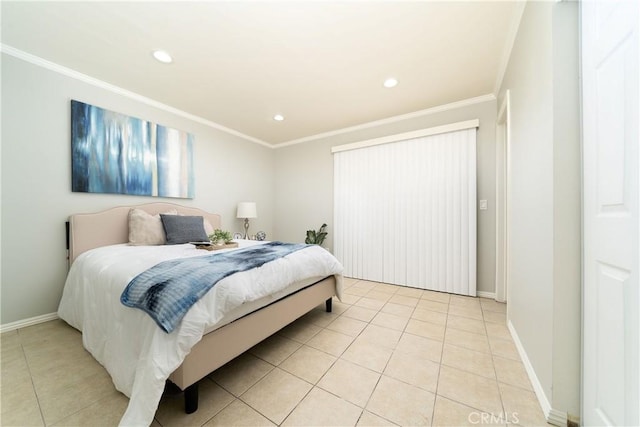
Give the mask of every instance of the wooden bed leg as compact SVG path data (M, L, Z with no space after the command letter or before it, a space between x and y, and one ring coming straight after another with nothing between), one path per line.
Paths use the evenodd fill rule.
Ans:
M326 306L326 312L332 312L332 298L330 298L325 301Z
M196 412L198 408L198 383L196 382L184 390L185 408L185 413L190 414Z

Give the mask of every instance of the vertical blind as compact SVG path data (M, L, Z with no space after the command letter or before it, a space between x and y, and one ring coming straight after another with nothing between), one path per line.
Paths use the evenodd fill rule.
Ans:
M334 252L345 268L344 276L466 295L476 296L476 132L474 128L337 152L334 155Z

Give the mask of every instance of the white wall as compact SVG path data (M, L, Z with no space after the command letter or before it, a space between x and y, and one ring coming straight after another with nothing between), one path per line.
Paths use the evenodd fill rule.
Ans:
M553 62L554 162L554 297L553 339L552 407L568 412L571 418L578 418L580 414L581 361L581 163L580 128L581 130L579 75L579 15L577 2L566 2L556 5L553 14Z
M579 415L580 380L580 157L578 87L577 2L527 2L500 92L500 99L510 90L511 114L511 178L509 195L511 204L510 233L508 316L524 349L547 401L554 410Z
M553 317L553 115L552 102L553 90L551 68L551 21L552 3L527 3L501 88L510 90L511 120L511 163L510 200L511 204L508 307L510 320L515 327L547 396L551 396Z
M117 205L129 205L163 200L199 207L222 215L224 229L241 232L243 222L234 218L237 201L248 200L257 201L259 217L251 222L251 231L265 230L269 237L273 236L274 166L274 150L252 143L199 123L8 55L2 54L2 225L1 313L0 323L5 324L57 311L67 269L65 242L65 220L71 213L96 211ZM194 200L157 198L71 192L70 99L77 100L193 133L196 141L194 146L196 195Z
M256 200L259 218L251 221L251 231L264 230L270 238L292 241L303 241L306 229L319 227L322 222L332 223L333 217L333 162L330 146L475 118L481 119L478 137L478 197L489 199L489 210L478 213L478 291L493 292L495 253L494 168L495 100L348 133L321 140L274 150L266 148L163 110L3 53L2 58L2 229L1 310L0 323L4 324L54 312L57 308L67 270L64 231L64 222L70 213L96 211L116 205L145 203L160 199L118 195L75 193L70 192L70 100L74 99L190 132L196 136L195 156L196 196L195 200L171 199L167 201L196 206L222 214L224 229L241 231L241 221L235 219L235 205L240 200ZM38 268L29 268L26 262L27 254ZM326 243L331 246L332 234Z
M317 228L324 222L329 225L326 246L332 249L333 203L333 158L331 152L333 146L365 140L472 119L480 119L480 125L477 136L477 199L488 199L489 209L485 211L478 211L478 222L477 251L478 255L477 286L478 291L495 293L495 144L496 100L485 101L409 119L353 131L277 149L275 161L276 168L275 173L276 200L275 205L275 235L277 239L291 241L304 241L306 229Z

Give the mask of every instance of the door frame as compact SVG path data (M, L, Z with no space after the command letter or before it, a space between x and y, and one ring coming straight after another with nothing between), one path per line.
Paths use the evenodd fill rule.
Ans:
M495 299L500 302L507 302L509 295L509 246L510 202L509 198L510 170L511 124L510 90L506 90L503 100L498 110L496 125L496 253L495 276Z

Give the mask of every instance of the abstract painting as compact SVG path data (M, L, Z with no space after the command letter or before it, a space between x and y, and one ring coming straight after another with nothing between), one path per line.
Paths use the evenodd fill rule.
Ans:
M71 100L72 192L113 193L135 195L180 198L194 198L193 151L194 138L192 134L129 116L77 101Z

